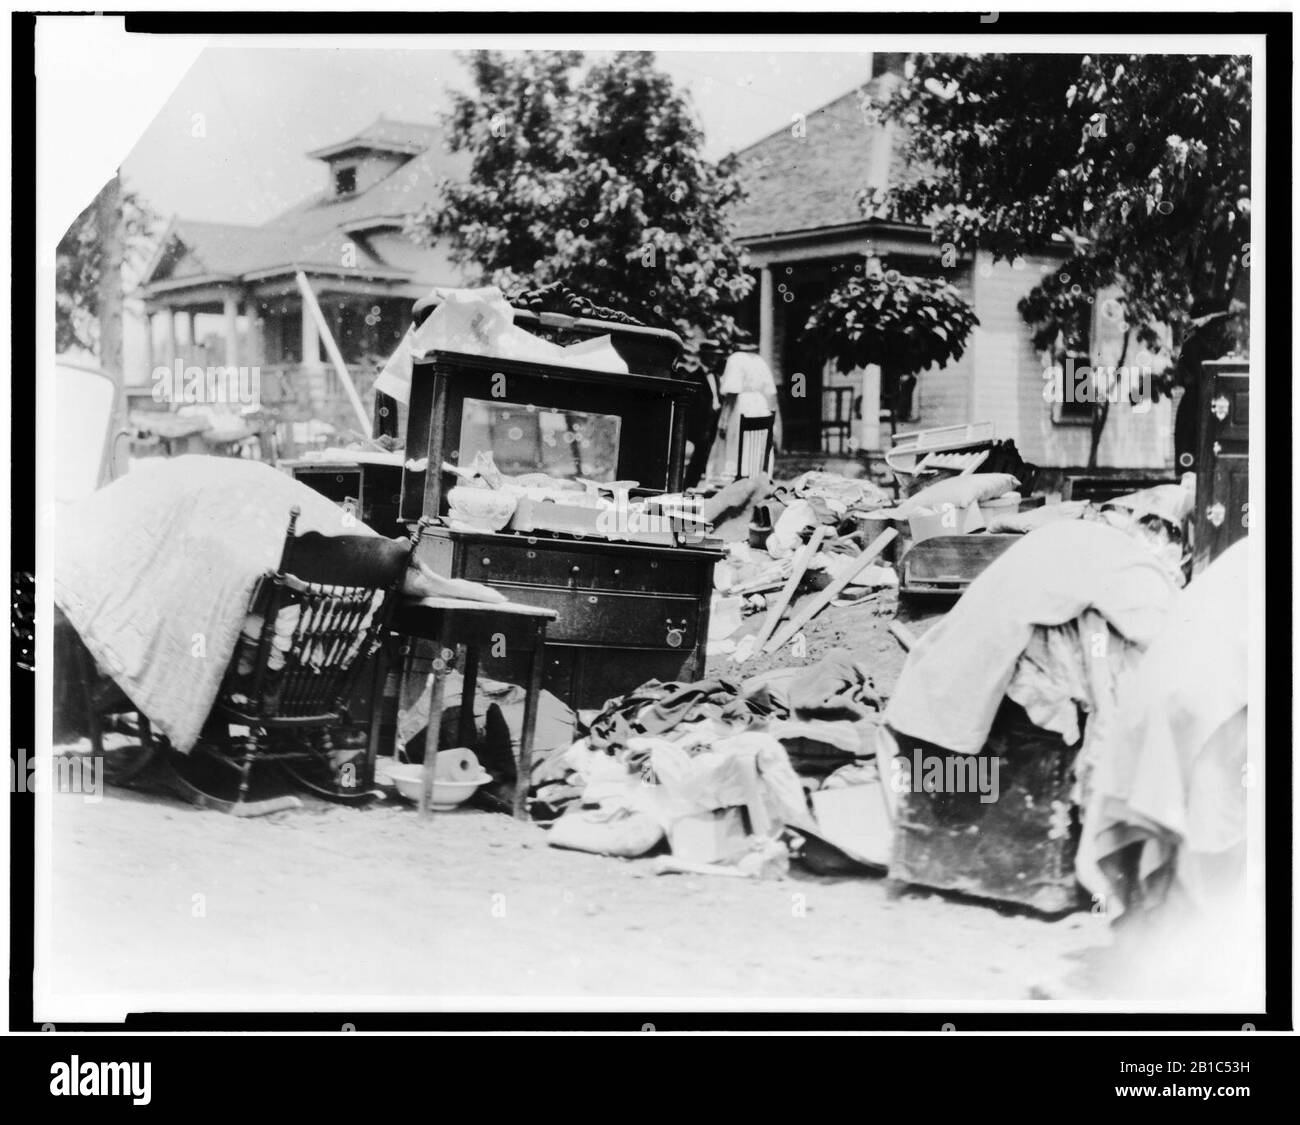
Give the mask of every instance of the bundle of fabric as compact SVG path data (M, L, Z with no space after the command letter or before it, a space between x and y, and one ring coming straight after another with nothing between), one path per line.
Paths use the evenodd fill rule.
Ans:
M774 707L762 692L746 698L734 682L715 678L691 683L649 681L623 696L610 700L590 724L588 742L592 749L613 755L626 749L632 736L666 736L687 724L710 723L710 730L737 732L746 729L757 715L770 714Z
M1143 651L1164 628L1177 591L1169 573L1143 545L1119 530L1094 522L1066 520L1042 527L1011 546L979 575L948 615L921 638L913 648L885 712L886 722L897 731L958 753L977 754L984 746L996 714L1038 626L1059 626L1078 621L1090 609L1122 640Z
M724 864L699 866L724 874L727 864L742 864L747 856L760 858L759 865L746 873L782 873L789 860L781 839L786 827L807 828L811 822L803 792L782 745L769 734L751 731L716 739L632 737L624 763L592 748L587 739L577 741L564 755L573 777L583 785L582 797L551 825L549 842L552 846L626 857L643 855L657 847L683 821L728 810L744 809L749 833L740 832ZM774 872L765 861L780 858Z
M789 490L796 497L811 501L824 501L833 510L837 509L840 516L850 511L867 511L889 506L892 502L891 494L871 481L859 478L851 479L835 473L813 470L804 473L789 484Z
M1077 865L1080 882L1105 901L1112 921L1129 911L1146 914L1174 898L1198 911L1234 901L1244 888L1248 764L1246 746L1248 635L1247 542L1241 541L1229 549L1180 593L1169 615L1168 628L1154 640L1142 661L1121 683L1115 720L1107 737L1098 744Z
M244 459L187 456L139 465L125 476L57 514L54 597L97 662L179 752L190 751L210 711L244 625L249 598L258 579L279 564L291 508L301 508L297 529L325 534L375 534L322 495L265 464Z
M186 754L193 746L212 707L242 631L260 635L261 619L248 619L250 596L259 578L280 565L291 509L300 509L296 532L333 536L377 534L316 491L262 462L197 455L143 463L105 488L57 511L53 598L101 668L176 749ZM404 592L418 596L459 596L501 601L505 599L479 584L441 579L422 568L409 572Z

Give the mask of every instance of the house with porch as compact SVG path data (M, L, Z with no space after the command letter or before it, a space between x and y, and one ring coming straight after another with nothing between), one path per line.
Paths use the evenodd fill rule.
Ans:
M460 273L443 246L419 247L402 231L406 217L431 198L440 179L462 175L462 158L445 150L438 127L379 119L349 138L307 154L322 164L323 189L260 227L173 218L144 272L140 291L147 320L145 365L126 379L137 387L131 397L149 404L153 372L160 367L258 366L261 404L279 426L314 418L354 429L358 426L313 315L308 315L295 276L305 274L356 388L369 410L372 382L410 323L412 301L436 285L460 284Z
M1024 459L1044 467L1084 467L1088 463L1090 403L1050 403L1044 396L1044 372L1053 360L1036 350L1016 305L1065 255L1051 247L1013 262L996 262L985 250L966 255L932 241L928 228L866 217L857 200L864 189L881 189L900 182L908 170L904 139L894 124L882 121L874 102L900 81L904 55L877 54L869 83L792 122L736 154L747 197L734 211L731 224L759 278L746 319L778 381L787 449L838 453L889 449L891 426L901 431L974 422L994 422L998 439L1013 438ZM819 362L802 336L810 311L852 272L873 269L947 278L973 307L980 320L960 360L921 373L900 412L894 374L870 367L847 375ZM1112 407L1098 450L1098 466L1173 472L1172 409L1167 397L1135 412L1127 402ZM1082 349L1094 365L1117 364L1127 329L1104 293L1095 295L1091 338ZM1124 362L1163 368L1169 358L1145 354L1132 342Z

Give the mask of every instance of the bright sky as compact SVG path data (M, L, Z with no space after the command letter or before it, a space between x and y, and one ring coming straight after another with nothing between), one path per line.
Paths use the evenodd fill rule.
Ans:
M262 223L323 186L323 167L302 154L353 134L381 114L393 119L432 123L449 104L449 91L468 87L465 72L452 54L443 51L340 49L249 49L210 49L201 56L122 164L124 178L157 213L213 221ZM870 54L662 52L657 60L691 96L706 135L706 155L714 158L789 125L795 113L808 113L866 81L870 75Z

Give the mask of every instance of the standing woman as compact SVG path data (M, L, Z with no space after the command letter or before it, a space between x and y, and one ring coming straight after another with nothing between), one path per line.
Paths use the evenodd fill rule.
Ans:
M707 475L710 479L731 480L738 473L740 422L742 417L774 416L773 449L779 449L781 444L781 425L775 379L769 367L759 354L755 344L746 343L728 359L721 382L722 409L718 424L718 432L708 464Z

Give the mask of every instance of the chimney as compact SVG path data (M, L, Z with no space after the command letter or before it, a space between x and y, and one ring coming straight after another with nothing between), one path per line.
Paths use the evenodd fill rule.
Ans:
M886 73L891 73L904 76L904 67L908 56L906 52L873 52L872 57L871 78L876 78Z

